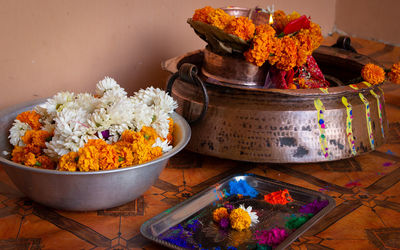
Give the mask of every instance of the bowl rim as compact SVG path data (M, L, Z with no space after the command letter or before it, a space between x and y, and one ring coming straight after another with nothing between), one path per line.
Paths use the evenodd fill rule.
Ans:
M109 170L105 170L82 172L78 171L72 172L66 171L62 171L47 169L36 168L23 165L4 158L4 156L1 152L0 159L1 166L5 165L30 172L46 174L63 175L83 176L90 175L97 175L114 173L126 171L146 167L153 164L166 160L181 151L188 143L191 137L191 129L188 123L182 116L175 112L174 111L171 115L174 121L174 124L178 124L182 132L182 138L171 150L159 157L155 159L145 163L140 164L127 167ZM44 98L40 99L27 102L13 106L0 110L0 117L3 117L10 113L15 112L22 109L28 109L33 107L46 101L49 98Z

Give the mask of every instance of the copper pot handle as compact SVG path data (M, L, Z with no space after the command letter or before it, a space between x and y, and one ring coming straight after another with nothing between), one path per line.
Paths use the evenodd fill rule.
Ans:
M178 71L172 75L168 81L166 89L166 92L172 96L172 87L175 81L179 76L179 79L186 82L193 83L200 87L202 91L203 95L203 105L201 113L196 119L192 120L188 120L188 123L193 124L198 122L203 119L207 111L209 102L209 98L205 85L198 75L197 76L198 71L197 67L193 64L187 63L183 63L180 67Z

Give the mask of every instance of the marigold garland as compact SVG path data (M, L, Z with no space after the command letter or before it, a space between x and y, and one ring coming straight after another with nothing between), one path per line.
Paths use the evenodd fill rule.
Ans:
M208 16L213 10L214 12L214 8L210 7L211 6L206 6L200 9L196 9L194 14L192 18L195 21L200 21L205 23L209 23L208 20Z
M230 21L234 19L235 18L231 16L221 9L216 9L212 11L208 14L207 24L208 23L222 30L228 25Z
M382 83L385 79L385 74L384 70L380 67L374 64L370 63L367 63L363 68L361 72L361 75L363 79L371 84L377 84Z
M398 84L400 84L400 62L393 64L389 73L388 74L388 79L392 82Z
M252 21L249 18L241 16L242 17L235 18L231 20L225 28L224 30L226 33L235 35L241 38L246 41L251 39L254 35L255 30L255 26Z

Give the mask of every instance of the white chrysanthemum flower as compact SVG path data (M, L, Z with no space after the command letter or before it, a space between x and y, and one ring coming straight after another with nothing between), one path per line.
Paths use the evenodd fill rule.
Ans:
M142 89L137 92L134 97L149 106L153 106L154 105L156 109L160 109L167 113L171 113L172 112L177 108L177 104L175 100L164 91L158 88L149 87L144 90Z
M22 140L21 137L25 135L26 131L30 130L32 129L29 124L22 122L18 120L15 120L12 126L9 131L10 131L10 134L8 138L10 139L10 143L15 146L25 146L25 145Z
M154 114L154 110L150 107L146 105L143 103L137 103L134 108L133 111L133 116L132 123L138 132L139 131L141 130L143 126L148 126L149 128L153 120Z
M160 109L169 114L170 113L172 113L178 106L176 101L169 95L166 92L159 89L155 89L158 91L156 91L157 95L154 98L154 103L156 107L156 108Z
M169 122L168 118L169 118L168 114L166 113L162 110L154 110L153 120L151 124L151 127L155 129L158 134L159 135L164 138L166 138L169 132Z
M51 141L46 143L47 148L45 152L52 157L57 158L71 151L77 152L89 139L97 139L87 122L89 115L85 110L81 109L70 109L66 108L59 112L55 120L55 126L54 135Z
M80 109L78 108L80 108L84 110L89 113L92 113L100 104L100 100L92 95L88 93L81 93L77 95L74 102L74 108Z
M149 87L145 89L140 89L139 91L134 94L133 98L135 98L139 100L142 103L147 104L145 105L150 106L154 105L154 99L156 95L156 89L152 87Z
M74 93L68 92L59 92L52 98L48 99L46 103L40 105L39 104L37 109L36 109L39 113L40 114L45 113L45 116L50 115L54 117L55 117L57 112L60 112L64 108L70 103L74 101L74 97L75 97Z
M153 147L157 147L157 146L162 148L162 152L164 153L169 151L173 148L169 143L167 140L162 141L158 136L155 142L152 146Z
M252 211L252 207L250 206L249 205L246 209L242 203L239 207L240 208L246 211L249 215L251 219L251 224L255 224L259 222L258 217L256 213Z
M128 95L127 94L124 89L119 86L115 80L109 77L105 77L104 79L99 82L96 86L96 90L95 91L98 96L102 97L106 94L112 92L112 95L124 96Z

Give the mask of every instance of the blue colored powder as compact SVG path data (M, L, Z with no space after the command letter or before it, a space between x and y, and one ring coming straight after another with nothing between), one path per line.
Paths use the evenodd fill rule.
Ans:
M244 196L250 196L251 198L255 198L259 193L244 180L240 180L238 181L234 180L229 182L230 190L230 195L236 195L240 194Z
M230 250L237 250L237 248L232 246L228 246L227 249Z

